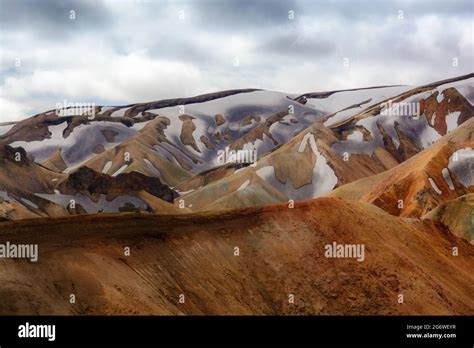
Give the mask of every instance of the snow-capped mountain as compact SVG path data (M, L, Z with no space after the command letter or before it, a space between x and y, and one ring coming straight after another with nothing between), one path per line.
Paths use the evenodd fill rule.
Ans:
M451 134L459 126L466 123L467 134L472 130L472 122L467 122L474 114L474 73L422 86L386 86L337 91L308 93L300 95L254 89L225 91L200 96L121 106L94 106L93 115L71 113L69 109L47 111L13 124L0 124L0 146L2 150L0 173L0 215L8 219L36 216L55 216L102 211L144 211L160 213L180 213L203 210L217 210L308 199L327 194L333 190L351 182L385 172L416 156ZM458 190L462 183L462 193L472 192L473 179L464 170L462 175L447 163L443 168ZM457 152L468 153L474 146L472 137L467 136L461 143L451 137L449 141L458 144L443 155L449 159ZM238 154L254 154L258 160L238 160ZM472 156L460 156L465 168L471 168Z

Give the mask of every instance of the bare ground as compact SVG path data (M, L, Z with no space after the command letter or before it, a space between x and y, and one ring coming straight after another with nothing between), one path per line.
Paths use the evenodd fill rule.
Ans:
M0 223L0 243L39 243L39 261L0 259L0 314L135 315L221 315L278 315L297 314L332 315L407 314L411 315L474 314L474 246L452 235L440 223L395 217L371 205L334 198L322 198L297 204L294 209L279 205L222 212L179 215L102 214L14 221ZM347 258L325 258L324 246L333 242L365 245L365 261ZM69 294L76 294L76 304L69 304ZM131 247L131 256L124 256L124 247ZM459 256L452 256L452 247L458 247ZM289 294L294 294L295 304L288 303ZM185 303L179 303L180 293L185 295ZM241 256L234 256L235 247L239 248ZM401 293L404 301L401 305L398 301Z

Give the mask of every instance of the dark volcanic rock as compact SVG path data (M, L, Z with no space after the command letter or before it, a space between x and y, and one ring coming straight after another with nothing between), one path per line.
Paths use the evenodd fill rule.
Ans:
M18 164L19 165L28 165L30 162L27 155L26 151L21 147L14 148L8 145L4 146L0 146L0 163L4 163L5 161L14 162Z
M132 196L140 191L145 191L168 202L172 202L179 195L167 186L161 183L159 179L155 177L149 177L138 172L124 173L120 174L116 177L111 176L97 172L87 167L82 167L70 175L67 181L60 188L67 192L72 192L70 191L85 193L87 192L92 195L101 194L105 194L114 197L125 195L130 195Z

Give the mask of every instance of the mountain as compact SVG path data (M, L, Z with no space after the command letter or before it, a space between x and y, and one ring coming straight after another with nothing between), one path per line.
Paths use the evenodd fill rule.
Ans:
M442 224L428 220L423 221L392 216L374 205L334 198L320 198L297 204L291 209L285 204L241 209L218 213L202 213L182 215L163 215L130 213L112 214L108 213L13 221L0 223L1 241L37 243L41 255L37 263L5 259L0 270L0 313L4 314L121 315L165 314L190 315L215 314L296 315L393 315L397 314L418 315L466 315L474 313L474 305L471 295L474 290L474 269L473 246L451 234ZM335 242L366 246L362 263L356 258L325 258L327 247ZM71 293L76 295L76 303L69 304ZM450 250L457 246L459 255L454 256ZM124 254L124 247L130 247L130 256ZM294 303L289 303L290 294L294 296ZM403 303L399 303L399 295L403 295ZM185 302L179 302L181 293Z
M376 176L362 179L341 187L328 194L330 196L357 200L374 204L382 208L391 214L410 217L421 217L442 203L446 202L461 196L474 192L474 153L472 149L474 145L474 119L473 117L426 149L399 165Z
M50 110L14 123L0 124L0 243L37 243L41 251L41 261L34 263L6 259L0 271L0 314L323 314L327 315L446 314L466 315L474 313L470 295L473 291L474 217L474 73L420 86L386 86L294 94L252 89L224 91L197 96L118 106L93 106L88 109L70 105L58 110ZM339 245L359 247L366 251L359 261L353 257L329 257L326 251ZM67 301L72 292L79 300L74 306ZM295 303L288 303L288 296L294 295ZM185 304L177 299L184 293Z
M157 213L183 213L202 210L219 210L310 199L322 195L351 182L386 172L414 156L473 116L474 78L471 74L415 88L407 86L388 86L293 95L253 89L226 91L193 97L114 107L94 106L94 117L74 114L78 109L72 106L39 114L14 124L0 125L0 147L5 151L23 154L22 162L16 163L11 155L4 158L9 162L0 168L0 190L4 206L2 216L10 220L27 216L55 216L102 211L137 211ZM231 151L253 153L258 160L252 165L221 160L222 154ZM419 217L441 201L435 199L433 204L413 211ZM456 193L447 194L448 200L471 191L456 187ZM464 152L469 151L470 139L465 139L465 145ZM411 210L404 209L402 216L409 216Z
M396 167L438 141L442 143L442 133L451 132L458 126L471 119L474 114L472 86L474 80L471 75L469 78L453 79L411 89L394 97L392 103L386 100L380 101L362 110L357 106L319 118L313 124L281 146L260 157L256 167L235 168L224 171L219 167L219 174L213 176L208 172L198 175L178 185L178 190L188 192L180 198L193 206L192 210L209 210L237 208L258 204L267 204L292 200L296 201L309 199L329 192L359 179L370 177ZM459 150L463 152L460 162L462 168L472 165L472 157L467 154L474 145L469 131L462 141L464 148ZM395 110L395 102L399 105L416 105L420 107L418 116L395 113L391 114L390 110ZM465 194L473 184L468 177L456 194ZM446 99L438 98L440 92L449 95ZM435 122L431 121L437 114L440 121ZM444 132L447 121L451 126ZM313 99L308 98L306 106ZM341 99L350 99L347 95ZM388 102L391 108L386 109ZM451 199L454 194L448 195Z
M468 194L449 201L444 202L422 217L425 220L430 220L439 221L449 228L452 233L457 236L467 240L474 244L474 194Z

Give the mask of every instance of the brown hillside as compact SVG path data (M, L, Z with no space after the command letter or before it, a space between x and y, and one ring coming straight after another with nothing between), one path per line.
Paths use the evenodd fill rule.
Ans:
M294 210L282 205L217 213L171 216L128 214L104 214L51 219L38 219L0 223L0 243L38 243L40 252L39 261L35 264L25 260L2 260L0 271L0 314L307 314L346 314L355 315L378 314L474 314L472 295L474 291L474 246L454 236L437 223L394 217L373 206L328 197L297 204ZM359 263L356 259L324 257L325 244L336 243L365 244L365 260ZM76 304L69 304L70 293L76 294ZM452 256L451 249L455 246L459 248L459 256ZM288 304L289 293L295 295L295 304ZM124 247L131 247L131 256L124 256ZM404 295L404 304L398 304L398 294ZM179 294L185 294L185 303L179 303ZM234 256L235 247L239 248L240 256Z

